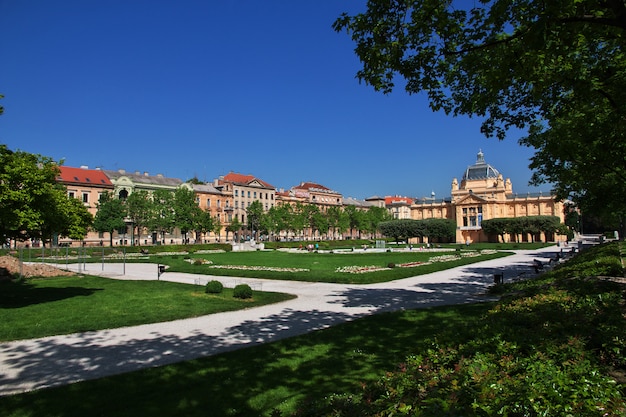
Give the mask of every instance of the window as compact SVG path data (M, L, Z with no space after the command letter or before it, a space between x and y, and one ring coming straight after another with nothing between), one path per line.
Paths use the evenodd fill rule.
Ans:
M234 192L234 196L237 197L239 196L238 189L235 189Z
M482 207L470 207L462 209L463 215L463 226L466 227L476 228L481 226L482 218Z
M251 197L251 193L249 190L247 193L247 197L250 198Z
M68 195L70 198L75 198L75 194L74 191L70 191L69 190Z
M221 200L218 199L217 202L217 206L218 208L221 207Z
M208 199L207 200L207 207L210 207L211 206L211 202L210 198Z
M83 192L82 195L82 202L86 204L90 203L89 202L89 193Z

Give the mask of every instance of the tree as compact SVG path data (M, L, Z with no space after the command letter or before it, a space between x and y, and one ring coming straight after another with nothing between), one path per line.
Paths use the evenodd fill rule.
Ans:
M216 216L213 220L213 227L209 230L213 232L219 242L221 239L221 231L223 227L223 225L221 221L219 216Z
M489 236L499 236L503 243L506 241L505 236L507 232L508 218L492 218L494 219L483 220L481 225L483 232Z
M148 192L144 190L137 190L130 194L126 200L126 206L128 218L129 218L133 225L133 231L137 231L136 237L134 237L133 244L140 244L142 230L146 227L152 216L150 196Z
M394 219L396 220L385 221L378 224L378 227L383 235L390 237L393 237L396 242L411 238L424 236L426 231L425 222L411 219Z
M529 167L534 170L532 184L553 183L558 199L572 198L583 209L605 215L618 211L623 218L626 212L626 76L626 3L619 0L594 1L590 0L519 1L499 0L474 2L470 4L448 0L369 0L366 12L352 16L344 14L334 22L334 30L348 32L356 44L355 51L364 66L356 74L360 80L385 93L392 91L399 78L404 79L404 88L410 93L426 93L433 111L442 110L448 114L483 117L482 133L502 139L511 128L527 133L519 142L536 150Z
M336 240L338 234L340 235L348 229L348 219L341 207L337 206L332 206L327 209L326 213L330 227L329 228L331 232L331 238Z
M430 243L437 241L440 242L448 242L454 240L456 237L456 221L449 219L439 219L433 218L423 220L425 232L424 235L428 237Z
M126 213L123 200L113 197L115 196L111 193L107 191L100 195L99 201L97 204L98 209L94 219L93 228L98 232L105 233L109 233L110 246L113 246L113 233L126 227L125 219Z
M226 240L228 240L228 233L231 232L233 233L233 238L236 242L238 240L238 236L237 235L238 231L242 228L242 224L240 220L236 217L233 217L233 218L230 223L226 228Z
M56 182L56 178L59 172L57 163L50 158L21 151L11 151L4 145L0 145L0 235L5 239L25 240L31 238L37 239L49 234L45 227L54 228L54 232L60 232L66 225L62 222L71 220L60 215L70 215L72 210L78 206L70 206L67 201L68 197L65 189ZM54 224L44 224L53 220Z
M199 211L194 214L194 219L192 223L192 228L196 233L196 241L200 243L202 234L206 235L210 232L215 230L216 226L216 222L219 222L219 218L213 218L209 209L205 210L200 209L197 205ZM221 222L219 225L219 230L221 230Z
M388 210L383 207L372 206L368 209L366 213L364 225L362 227L364 231L372 233L375 237L379 224L382 222L388 221L392 219L392 217Z
M168 190L161 189L153 191L149 202L149 217L146 225L151 231L161 235L161 239L164 239L165 233L171 232L175 226L174 199L174 193Z
M361 229L363 225L364 221L364 215L362 211L358 209L354 206L346 206L344 209L344 213L346 214L348 221L348 225L350 232L350 236L352 239L355 229L358 233L360 239L361 235Z
M186 241L188 232L192 230L198 230L195 226L200 219L202 213L202 209L198 205L194 191L184 187L180 187L174 192L173 205L173 224L180 229L183 236L184 241ZM212 224L209 224L207 228L203 228L202 232L208 232L211 228Z
M279 237L280 237L281 232L285 231L289 236L289 231L294 230L294 209L292 205L288 204L281 204L283 205L274 206L267 212L270 217L269 226L274 233Z
M94 217L80 200L68 196L64 187L56 195L58 199L58 203L55 208L62 214L58 218L60 222L56 224L49 222L44 218L44 225L42 230L49 232L42 235L51 242L55 235L67 237L71 239L78 240L84 239L93 223ZM46 214L51 212L47 209Z
M264 213L263 210L263 206L261 202L255 199L246 209L248 225L252 233L252 238L258 241L258 236L262 218Z

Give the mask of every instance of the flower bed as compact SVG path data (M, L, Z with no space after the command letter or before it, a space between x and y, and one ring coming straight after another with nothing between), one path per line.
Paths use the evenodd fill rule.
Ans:
M479 252L475 251L463 252L460 256L455 254L440 255L429 258L429 260L425 262L419 262L419 261L397 264L394 266L402 268L409 268L427 265L437 262L449 262L458 260L462 258L473 257L495 253L498 251L492 250L484 250ZM358 274L381 271L391 269L388 267L382 267L374 265L362 266L354 265L352 266L346 266L337 268L334 272Z
M223 269L240 270L263 271L286 272L309 272L311 269L299 268L288 268L274 267L256 266L234 265L211 265L210 268Z

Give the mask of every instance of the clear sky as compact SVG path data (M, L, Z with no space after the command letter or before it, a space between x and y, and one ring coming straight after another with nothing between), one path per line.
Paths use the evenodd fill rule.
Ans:
M208 182L231 171L254 175L280 189L311 180L348 196L361 199L376 195L429 196L434 190L437 198L450 197L451 180L475 162L478 151L483 150L487 161L513 182L514 192L550 191L548 186L529 188L531 150L517 145L518 133L501 142L480 135L480 120L448 116L430 111L424 95L410 96L400 89L386 96L359 82L354 76L360 65L348 34L334 32L331 25L342 12L353 13L364 9L365 0L203 0L0 0L0 92L5 112L0 118L0 141L9 147L50 157L69 166L148 172L186 180L194 176Z

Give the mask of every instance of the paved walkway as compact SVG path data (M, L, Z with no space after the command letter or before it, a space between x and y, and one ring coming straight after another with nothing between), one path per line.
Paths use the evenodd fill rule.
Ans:
M0 396L60 385L203 357L306 333L360 317L381 312L483 301L488 299L484 292L493 282L493 273L504 273L505 282L516 277L528 277L533 275L531 265L534 258L545 259L555 256L559 248L552 247L531 251L518 251L512 256L391 282L367 285L349 285L209 276L166 272L160 276L162 280L202 285L211 279L218 279L228 286L246 282L254 289L295 294L297 298L286 302L243 310L168 322L28 340L0 343ZM94 264L80 265L69 265L74 270L118 279L149 280L157 279L157 266L153 264Z

